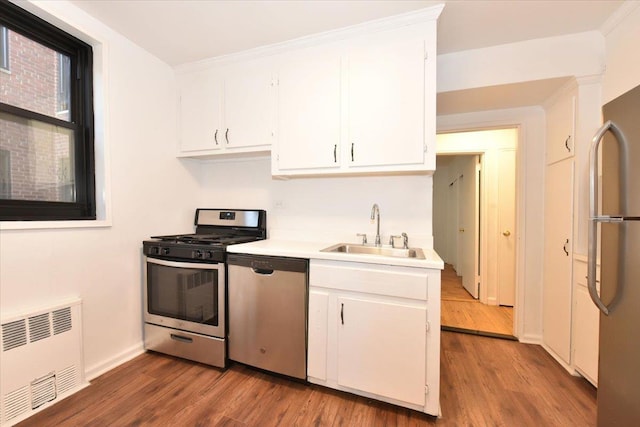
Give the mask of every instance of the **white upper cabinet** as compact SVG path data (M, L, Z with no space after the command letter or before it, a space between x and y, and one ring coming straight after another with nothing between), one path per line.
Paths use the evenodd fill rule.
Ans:
M372 31L319 47L302 49L289 53L279 68L278 77L278 127L272 148L272 176L412 172L432 172L435 168L435 123L436 19L427 21L391 29Z
M436 69L436 26L443 4L411 13L341 29L233 56L179 67L177 74L179 96L179 157L207 157L272 151L272 176L392 173L432 173L435 169Z
M255 60L224 66L215 66L202 70L181 73L178 78L179 82L180 112L180 156L187 157L207 156L240 152L263 151L269 149L273 133L274 123L273 87L274 83L269 60Z
M550 164L574 156L575 136L575 121L576 113L575 109L576 99L575 89L558 98L552 105L547 108L547 141L546 146L547 150L546 163Z
M180 152L189 152L207 150L216 150L221 148L219 141L222 124L221 108L222 94L222 88L216 75L208 71L200 71L183 76L179 83L180 101L179 115L180 137Z
M224 145L229 148L267 146L271 144L274 125L273 90L274 82L269 66L260 61L244 64L226 69L224 84L224 106L223 110L224 130Z
M306 50L292 57L283 59L278 74L278 122L277 151L272 153L272 162L274 170L294 174L298 171L310 169L321 170L339 167L340 158L341 118L341 58L339 54L330 50L316 48Z
M360 48L348 55L348 137L350 166L419 165L424 164L424 148L426 143L424 130L425 74L425 41L420 39L411 39L392 42L377 41L366 47Z

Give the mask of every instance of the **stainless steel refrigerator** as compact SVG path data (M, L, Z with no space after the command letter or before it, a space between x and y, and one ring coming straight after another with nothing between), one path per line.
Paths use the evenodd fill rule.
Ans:
M600 310L600 321L597 425L601 427L610 426L640 426L640 85L603 106L604 125L594 136L590 154L590 214L588 284L591 297ZM599 252L601 261L600 296L596 290L596 259ZM599 168L602 176L599 183ZM600 224L600 237L597 233ZM600 150L601 160L597 157Z

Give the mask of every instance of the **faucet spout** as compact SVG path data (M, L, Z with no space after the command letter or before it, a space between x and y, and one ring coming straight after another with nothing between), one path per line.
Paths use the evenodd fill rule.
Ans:
M375 245L377 246L381 246L380 225L380 214L379 207L377 203L374 203L371 210L371 221L376 220L376 228Z

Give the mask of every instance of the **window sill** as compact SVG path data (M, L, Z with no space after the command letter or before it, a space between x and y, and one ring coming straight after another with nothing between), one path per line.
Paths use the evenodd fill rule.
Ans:
M106 228L112 226L111 220L78 220L76 221L72 220L70 221L0 221L0 231L11 230L25 230L48 229L63 229L86 228Z

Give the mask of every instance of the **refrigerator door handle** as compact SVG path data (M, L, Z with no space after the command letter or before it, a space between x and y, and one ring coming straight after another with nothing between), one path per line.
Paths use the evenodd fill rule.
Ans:
M590 220L588 236L588 272L587 281L589 293L592 300L603 314L608 315L609 310L599 297L596 287L596 262L598 249L597 232L597 228L598 222L603 222L604 217L598 217L598 150L604 136L608 131L612 132L622 146L622 148L626 153L626 141L621 131L613 122L609 120L597 131L593 138L590 153L590 164L589 175L590 181L589 190L589 198Z

